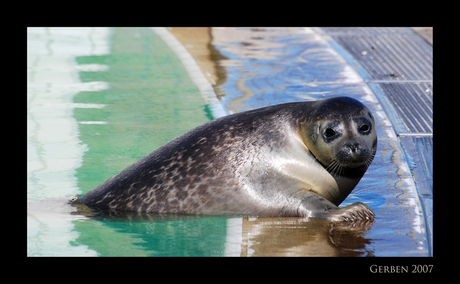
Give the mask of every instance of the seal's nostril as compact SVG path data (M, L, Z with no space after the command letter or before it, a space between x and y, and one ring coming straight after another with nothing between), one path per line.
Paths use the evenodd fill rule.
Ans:
M358 151L360 147L359 143L348 143L344 145L344 146L349 148L351 151L353 153Z

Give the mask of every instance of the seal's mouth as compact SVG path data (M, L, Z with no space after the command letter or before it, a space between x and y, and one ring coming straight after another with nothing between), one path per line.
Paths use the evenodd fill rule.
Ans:
M370 151L363 152L353 158L347 152L337 155L329 164L325 164L322 162L310 151L310 153L320 165L332 175L354 178L355 177L361 177L365 172L372 162L375 156L375 151L371 153Z
M375 152L374 154L370 154L365 157L362 156L358 159L340 159L340 156L333 159L329 165L323 167L330 173L337 176L354 177L360 175L362 176L372 162L375 156Z
M373 155L369 149L362 149L357 146L346 145L348 146L342 148L335 156L335 160L337 160L342 166L349 167L356 167L360 166L369 162L369 159L373 160Z

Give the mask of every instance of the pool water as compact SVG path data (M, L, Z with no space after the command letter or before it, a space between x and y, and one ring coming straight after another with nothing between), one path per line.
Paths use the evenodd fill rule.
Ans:
M80 80L84 82L104 81L111 87L106 90L81 92L74 97L74 102L84 104L96 104L107 105L103 108L76 108L73 115L79 124L79 137L90 149L84 156L82 167L76 171L80 189L85 193L117 173L122 169L179 135L213 118L202 97L175 55L154 32L148 29L113 29L111 36L111 53L103 56L77 56L76 61L79 65L96 64L107 66L107 71L89 72L85 71L79 72Z
M356 189L342 204L346 205L359 201L366 202L378 216L374 223L363 223L352 229L320 220L307 221L302 218L257 218L253 217L169 215L92 211L80 204L69 204L68 199L87 192L140 158L182 133L214 118L215 112L179 57L160 33L148 28L28 28L28 256L68 255L91 256L427 256L428 252L422 215L404 155L395 140L391 125L373 95L360 78L332 48L311 29L241 29L171 30L190 52L204 72L225 110L230 113L286 102L319 99L339 95L351 95L367 104L378 118L379 149L372 165ZM194 34L207 32L207 42L199 41Z

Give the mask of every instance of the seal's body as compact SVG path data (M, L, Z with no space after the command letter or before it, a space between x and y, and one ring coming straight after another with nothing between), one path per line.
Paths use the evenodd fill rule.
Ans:
M355 187L367 169L375 154L377 142L375 123L369 110L357 100L345 97L339 97L319 101L291 103L267 107L226 116L206 123L179 136L141 159L81 197L81 201L90 207L130 211L199 214L277 216L298 216L324 218L332 220L363 219L373 218L372 210L364 203L356 203L341 209L337 207Z

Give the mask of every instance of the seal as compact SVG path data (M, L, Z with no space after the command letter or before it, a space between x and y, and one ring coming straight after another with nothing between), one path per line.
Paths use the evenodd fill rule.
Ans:
M372 211L365 203L358 202L342 208L338 207L360 180L373 160L377 145L376 127L373 116L367 107L357 100L347 97L337 97L316 101L287 103L229 115L203 124L173 139L82 196L80 200L88 206L93 208L149 212L224 215L283 216L297 216L330 219L334 221L365 220L375 217Z

